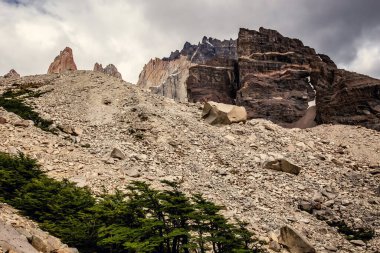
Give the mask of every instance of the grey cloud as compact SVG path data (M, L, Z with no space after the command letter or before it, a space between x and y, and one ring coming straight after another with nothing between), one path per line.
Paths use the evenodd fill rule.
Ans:
M244 0L115 0L111 1L99 0L66 1L52 0L17 0L21 5L12 4L10 0L0 0L0 33L9 35L0 41L0 73L8 71L13 66L19 68L21 73L45 73L48 64L59 51L67 45L73 47L78 66L83 69L91 69L93 62L114 63L128 80L136 82L140 70L150 58L167 56L170 52L181 48L186 40L196 44L204 35L222 39L236 38L240 27L257 29L261 26L277 30L286 36L299 38L307 45L315 48L319 52L328 54L339 66L380 77L380 65L370 57L380 57L378 53L380 46L380 18L378 14L380 0L320 0L316 1L304 0L258 0L254 1ZM49 41L41 41L26 30L31 28ZM38 52L38 59L32 64L22 61L24 55L36 59ZM11 53L12 46L17 46L19 52Z

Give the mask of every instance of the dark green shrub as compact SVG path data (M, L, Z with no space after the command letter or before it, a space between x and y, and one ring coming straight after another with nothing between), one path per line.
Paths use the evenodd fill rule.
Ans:
M9 112L13 112L22 118L26 120L32 120L36 126L40 128L45 131L51 131L49 127L51 126L53 122L49 120L46 120L40 117L38 113L33 110L30 106L25 103L23 99L17 97L26 94L30 94L27 96L33 96L35 97L41 95L41 93L29 93L32 91L26 90L21 90L16 92L14 91L8 91L4 93L0 96L0 106Z
M346 235L348 240L362 240L366 241L370 240L374 237L375 233L374 229L368 228L360 228L356 229L352 228L349 226L343 221L339 221L337 222L328 222L329 225L337 228L339 233Z
M106 194L96 201L87 188L80 188L65 180L59 181L49 178L40 171L36 161L21 154L16 156L0 153L0 198L14 206L31 218L40 223L41 227L70 245L76 247L82 252L92 252L133 253L137 252L156 253L171 253L205 252L211 249L216 253L251 252L259 252L255 245L252 235L246 228L244 223L230 224L219 212L222 207L218 206L198 195L190 198L180 191L177 183L164 182L167 186L167 190L161 191L154 190L147 184L143 182L132 182L127 188L127 193L117 192L111 195Z
M19 155L12 155L0 152L0 197L7 200L14 199L18 194L16 191L26 185L35 178L39 178L42 174L35 160L28 157L20 153Z

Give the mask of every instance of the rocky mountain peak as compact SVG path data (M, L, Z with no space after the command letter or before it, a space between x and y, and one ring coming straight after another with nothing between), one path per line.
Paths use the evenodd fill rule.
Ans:
M4 75L4 78L8 78L13 79L20 78L20 74L18 74L16 70L12 69L8 72L8 73Z
M111 64L108 64L104 69L102 65L103 64L95 63L93 71L100 72L117 78L122 79L122 76L117 69L115 65Z
M188 42L185 43L181 51L177 50L171 53L169 57L163 58L163 60L170 61L178 59L181 55L187 57L187 59L193 63L200 64L206 64L210 60L214 58L229 59L237 59L236 48L236 40L223 40L223 41L210 37L204 36L200 42L196 46Z
M71 48L70 47L66 47L63 51L61 51L59 55L55 57L54 61L50 64L48 71L48 74L63 73L61 72L69 71L73 71L77 70L77 67L74 61L73 52Z

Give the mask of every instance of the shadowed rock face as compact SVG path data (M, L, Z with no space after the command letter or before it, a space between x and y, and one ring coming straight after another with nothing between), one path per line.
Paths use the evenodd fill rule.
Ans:
M315 71L312 76L312 81L316 83L317 97L317 123L321 124L328 123L337 124L360 125L380 131L380 80L375 79L367 76L339 69L333 69L325 66L320 68L319 71Z
M122 79L122 77L121 73L119 73L116 67L112 64L107 65L104 69L102 65L103 64L95 63L93 71L101 72L108 75L121 79Z
M68 47L66 47L54 60L49 67L48 72L48 74L52 74L61 73L67 71L73 71L77 70L77 67L74 61L72 49Z
M154 93L163 95L180 101L201 102L211 101L234 104L247 108L248 118L264 118L286 127L294 127L305 128L324 123L336 123L360 125L375 129L380 130L380 80L366 76L338 69L334 62L326 55L316 53L314 49L304 45L300 40L288 38L273 30L261 28L257 31L240 29L238 40L222 41L206 37L197 45L192 45L187 42L182 50L172 52L169 58L151 60L144 68L140 76L138 86L151 89Z
M284 37L276 31L260 28L259 32L245 29L241 29L239 33L238 45L240 89L237 92L236 104L245 106L249 113L249 118L266 118L278 123L286 125L297 121L305 115L308 108L309 101L313 101L315 97L315 92L309 82L311 70L310 62L322 62L321 58L315 53L314 49L304 46L301 41Z

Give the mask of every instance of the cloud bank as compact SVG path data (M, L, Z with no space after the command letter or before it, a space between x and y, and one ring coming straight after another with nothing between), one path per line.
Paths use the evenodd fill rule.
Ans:
M151 58L168 56L171 51L181 48L186 40L196 44L204 35L222 39L237 38L238 28L243 27L257 30L261 26L277 30L284 35L301 39L305 44L315 48L318 52L328 54L341 67L380 78L380 16L377 12L380 8L380 0L321 0L317 1L301 0L258 0L254 1L240 0L114 0L110 1L102 0L0 0L0 75L14 67L21 75L40 74L45 73L54 57L66 46L70 46L73 50L78 69L92 69L95 62L115 64L125 79L135 83L142 68Z

